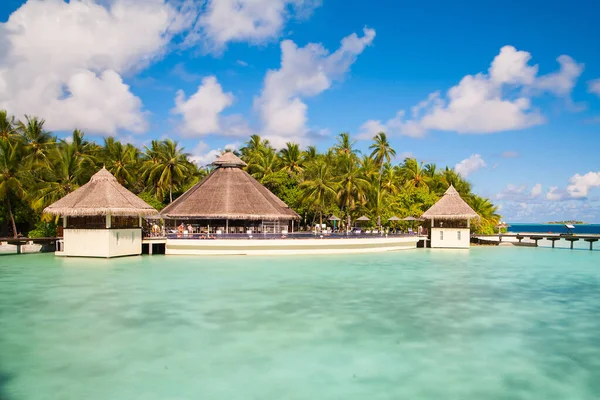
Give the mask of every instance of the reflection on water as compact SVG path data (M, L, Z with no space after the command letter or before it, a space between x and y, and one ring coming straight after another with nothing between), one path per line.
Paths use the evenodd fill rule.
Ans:
M374 255L282 257L140 257L112 260L55 259L52 254L0 257L0 399L367 399L597 399L600 395L600 257L599 253L525 248L476 248L469 251L434 251L420 250Z

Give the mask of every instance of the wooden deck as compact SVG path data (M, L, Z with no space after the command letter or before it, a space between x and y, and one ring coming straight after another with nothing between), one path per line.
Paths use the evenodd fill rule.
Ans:
M534 241L537 247L539 240L548 240L552 242L552 248L555 248L555 242L559 240L564 240L570 242L570 248L573 249L573 243L582 240L589 243L589 249L593 251L593 243L594 243L600 240L600 235L574 235L558 234L526 233L521 233L517 234L505 234L483 235L472 235L472 239L492 241L502 243L503 238L514 238L518 240L518 243L522 243L522 239L528 239Z

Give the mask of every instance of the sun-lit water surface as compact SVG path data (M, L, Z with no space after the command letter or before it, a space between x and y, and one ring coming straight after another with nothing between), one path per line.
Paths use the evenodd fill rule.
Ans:
M111 260L59 259L50 254L0 257L0 400L45 399L389 399L600 399L600 252L521 248L474 248L469 251L440 251L418 250L384 254L340 256L268 257L140 257Z

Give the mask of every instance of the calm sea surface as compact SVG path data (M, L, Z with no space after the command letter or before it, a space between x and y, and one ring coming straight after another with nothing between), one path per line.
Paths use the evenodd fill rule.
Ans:
M515 223L510 223L509 226L508 231L512 233L526 232L533 233L566 233L567 231L563 224L537 224ZM581 225L574 225L575 227L572 233L579 234L600 234L600 224L583 224Z
M0 400L48 399L76 400L187 399L510 399L571 400L600 398L600 252L558 249L485 247L462 251L418 250L375 255L280 257L139 257L108 260L59 259L47 254L0 257Z

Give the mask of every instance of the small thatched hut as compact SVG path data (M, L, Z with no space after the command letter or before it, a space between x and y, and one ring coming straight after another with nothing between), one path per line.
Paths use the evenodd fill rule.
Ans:
M155 209L119 184L114 176L103 167L99 172L92 176L89 182L45 209L44 213L61 216L63 220L63 249L55 254L66 256L99 257L111 257L141 254L142 246L141 217L158 214Z
M205 178L161 211L161 215L166 221L171 221L173 226L183 222L185 226L192 225L193 232L204 233L245 233L249 231L256 233L279 233L293 230L293 221L300 219L299 215L243 169L246 164L231 152L226 152L211 164L216 168Z
M456 189L451 185L444 194L442 198L437 202L422 215L423 218L431 221L430 239L432 248L470 248L470 219L479 219L478 214L462 199Z

